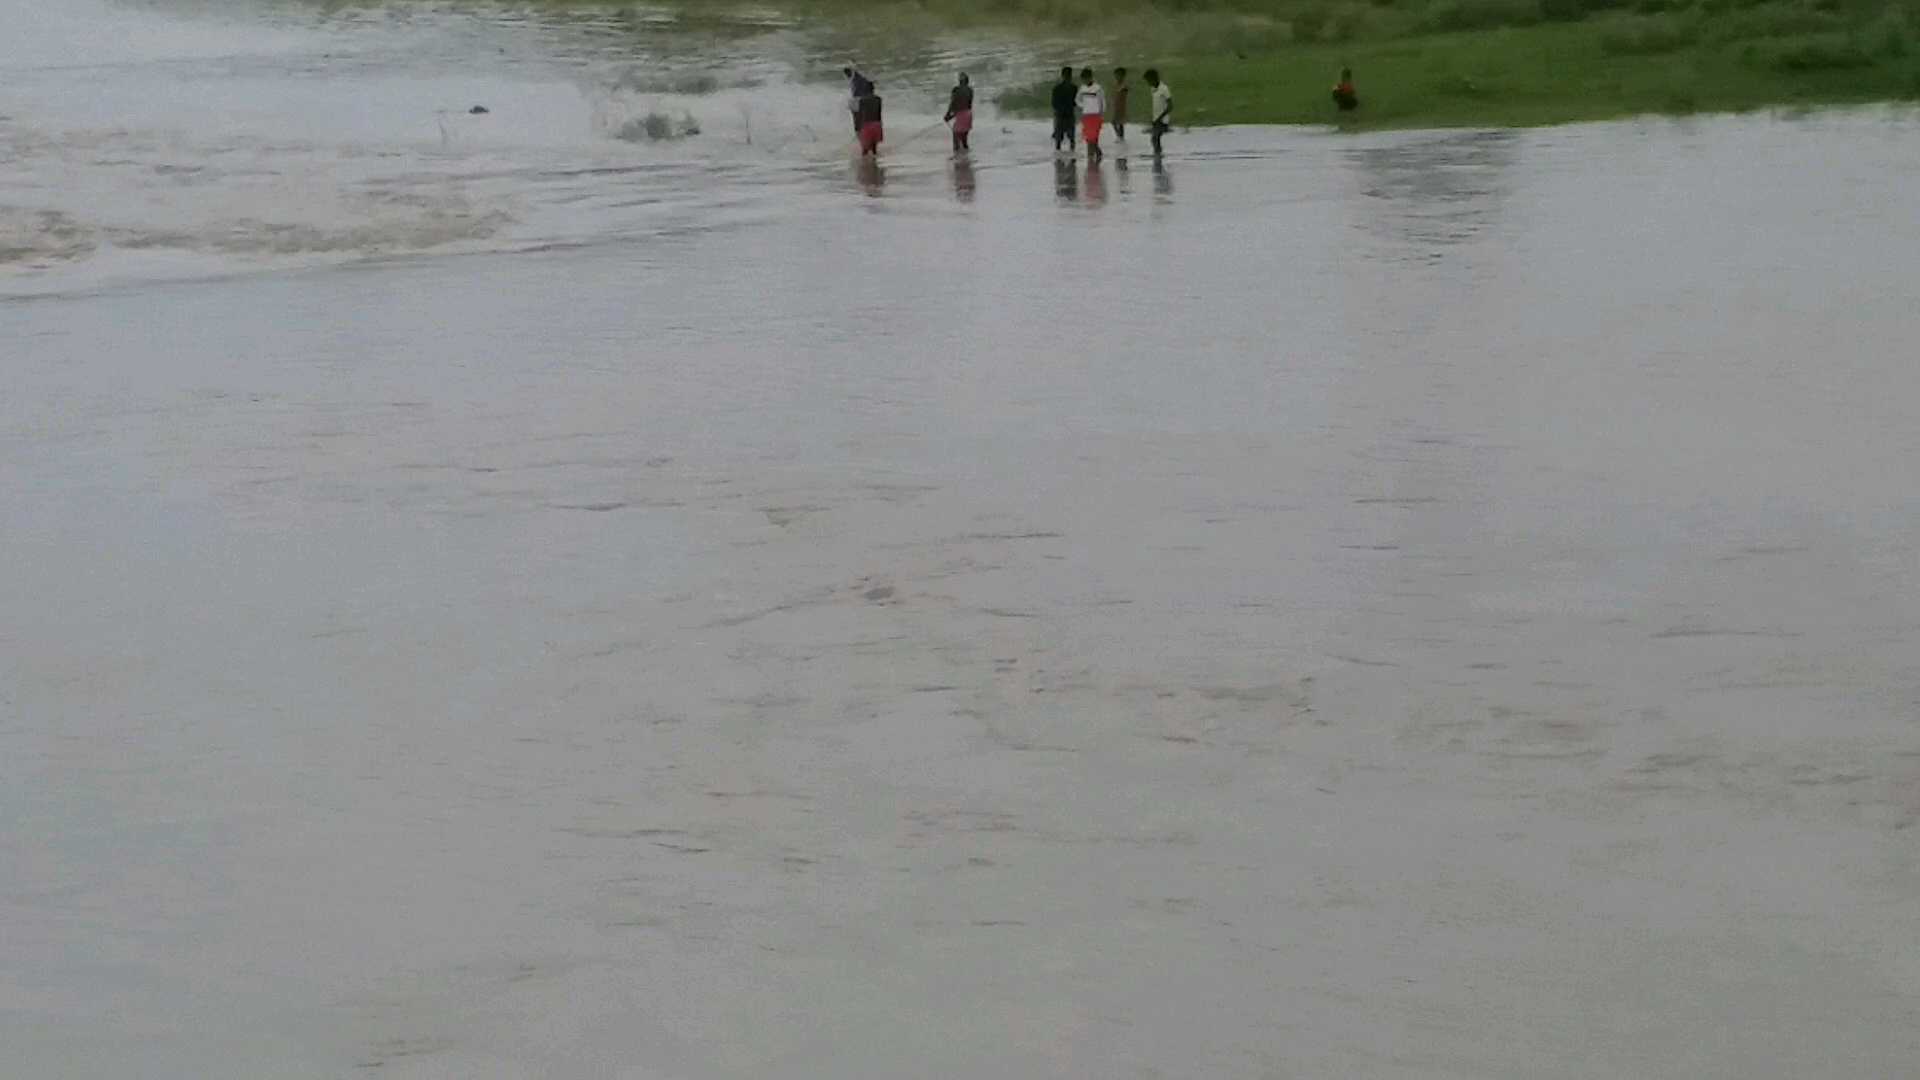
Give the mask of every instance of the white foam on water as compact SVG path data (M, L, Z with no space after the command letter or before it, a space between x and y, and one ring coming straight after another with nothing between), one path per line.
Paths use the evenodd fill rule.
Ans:
M668 63L626 59L589 34L577 52L522 56L530 32L506 12L382 9L332 22L286 10L265 23L203 13L189 19L96 4L56 10L18 0L4 0L26 29L0 55L0 207L0 293L22 295L140 280L153 272L237 272L435 251L450 253L606 240L658 222L665 208L701 199L701 184L650 191L648 169L666 164L773 170L835 160L847 150L838 86L801 80L788 59L680 58ZM155 264L153 251L190 256Z

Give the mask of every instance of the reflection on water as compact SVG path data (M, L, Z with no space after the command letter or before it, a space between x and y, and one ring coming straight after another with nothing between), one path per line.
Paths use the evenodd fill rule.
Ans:
M1056 155L1053 165L1054 171L1054 187L1056 199L1060 201L1073 202L1079 200L1079 163L1074 157Z
M1165 202L1171 200L1174 190L1172 171L1167 168L1163 158L1159 156L1155 156L1152 163L1153 185L1157 201Z
M1360 174L1360 192L1371 201L1366 219L1371 227L1422 245L1453 245L1473 239L1496 218L1505 190L1503 175L1514 161L1520 135L1511 131L1465 131L1438 136L1416 135L1391 145L1355 148L1346 156Z
M963 152L956 155L951 162L950 171L954 194L957 201L964 203L972 202L975 198L977 187L974 165L970 154Z
M1084 195L1084 202L1092 206L1103 205L1107 200L1106 178L1104 165L1091 162L1087 167Z

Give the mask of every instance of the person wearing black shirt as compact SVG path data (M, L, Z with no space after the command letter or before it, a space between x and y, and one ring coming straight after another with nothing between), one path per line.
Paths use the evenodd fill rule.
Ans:
M953 151L957 154L968 150L973 117L974 92L966 73L960 73L956 86L951 91L949 103L944 119L951 124Z
M1056 152L1060 150L1063 144L1070 150L1075 147L1076 98L1077 92L1071 67L1062 67L1060 81L1054 85L1051 99L1054 122L1053 136Z
M882 100L873 84L868 82L866 94L858 100L856 111L858 138L862 156L877 156L878 147L883 140L882 113Z

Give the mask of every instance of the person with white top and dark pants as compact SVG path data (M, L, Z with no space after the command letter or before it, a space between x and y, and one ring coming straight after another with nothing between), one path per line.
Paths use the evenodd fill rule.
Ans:
M1151 109L1150 132L1153 155L1157 158L1162 154L1162 136L1171 130L1171 119L1173 100L1170 87L1162 81L1157 69L1149 69L1144 74L1144 80L1151 89Z

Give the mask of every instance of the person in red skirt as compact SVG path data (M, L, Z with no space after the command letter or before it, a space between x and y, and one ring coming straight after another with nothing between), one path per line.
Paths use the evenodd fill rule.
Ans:
M1103 155L1099 143L1106 105L1105 93L1095 80L1092 68L1084 68L1081 72L1081 85L1076 95L1076 105L1080 118L1082 140L1087 148L1089 162L1099 161Z
M856 113L858 124L858 138L862 156L877 156L878 148L883 139L882 112L882 100L873 84L868 84L865 95L859 98Z
M974 94L967 75L961 72L956 86L951 91L949 105L944 118L951 124L953 150L956 154L970 150L969 138L973 120L973 106Z

